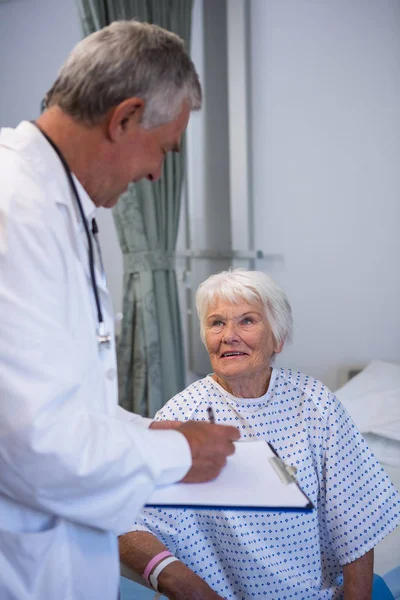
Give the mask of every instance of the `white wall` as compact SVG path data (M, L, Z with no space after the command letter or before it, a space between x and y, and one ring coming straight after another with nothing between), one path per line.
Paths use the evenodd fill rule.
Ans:
M0 126L16 126L21 119L33 119L38 116L41 101L45 93L54 81L60 66L73 46L81 39L81 31L74 0L12 0L0 5Z
M251 0L251 76L253 163L253 181L255 208L255 248L284 255L284 262L277 266L259 261L256 267L270 271L286 290L293 306L295 322L295 342L282 356L280 362L313 374L334 388L341 367L364 363L372 358L400 361L400 285L399 270L400 248L400 3L396 0Z

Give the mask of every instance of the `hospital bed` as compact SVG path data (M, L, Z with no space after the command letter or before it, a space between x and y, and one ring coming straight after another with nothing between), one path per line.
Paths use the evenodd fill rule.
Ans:
M373 361L364 368L348 368L348 381L335 392L344 405L373 452L398 490L400 491L400 365L379 361ZM374 573L375 573L373 600L400 600L400 527L399 527L375 547ZM121 600L150 600L154 598L154 591L144 587L144 581L126 567L122 567L121 588Z
M343 404L396 488L400 491L400 365L377 360L371 362L363 369L353 368L349 370L350 379L336 391L336 395ZM381 576L388 586L394 598L400 600L400 526L375 547L374 557L374 572Z

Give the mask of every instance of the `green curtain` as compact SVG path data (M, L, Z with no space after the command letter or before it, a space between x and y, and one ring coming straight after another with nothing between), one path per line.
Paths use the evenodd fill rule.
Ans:
M170 153L166 158L161 179L153 184L145 180L131 186L121 197L113 213L124 260L123 305L123 317L118 346L119 402L126 409L150 417L170 398L185 387L185 372L182 334L174 257L179 221L185 155L183 143L180 154ZM184 39L188 48L190 43L191 19L193 0L77 0L84 34L88 35L115 20L134 18L159 25L177 34Z

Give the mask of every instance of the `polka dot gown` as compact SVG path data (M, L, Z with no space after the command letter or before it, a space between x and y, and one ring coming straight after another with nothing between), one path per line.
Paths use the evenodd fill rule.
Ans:
M181 560L227 600L246 600L252 598L269 598L275 600L340 599L343 593L341 586L336 583L342 566L362 556L393 530L400 521L400 497L337 398L319 381L303 374L282 369L273 369L269 389L262 398L240 399L229 394L209 376L193 384L172 399L158 412L156 419L190 420L208 420L207 407L212 406L216 423L233 425L239 428L243 439L264 439L270 442L284 461L296 467L299 483L316 508L311 513L220 510L166 509L145 509L133 529L151 531Z

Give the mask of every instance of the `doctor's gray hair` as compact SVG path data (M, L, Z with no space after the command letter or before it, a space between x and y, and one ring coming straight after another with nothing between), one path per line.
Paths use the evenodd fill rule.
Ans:
M189 56L185 51L183 39L159 26L133 21L117 21L85 38L76 45L60 70L56 81L47 94L45 100L47 107L58 105L65 112L77 120L92 125L100 122L109 110L128 98L139 97L145 101L145 105L142 126L148 128L155 127L174 120L179 115L183 103L187 102L191 110L201 109L202 97L201 88L196 70Z
M266 316L276 343L288 342L292 340L293 330L293 322L291 308L286 295L277 283L268 275L263 272L232 268L228 271L224 271L209 277L198 288L196 294L196 307L200 322L201 339L205 342L205 326L208 312L212 304L219 298L236 304L244 300L250 304L260 301L265 310Z

